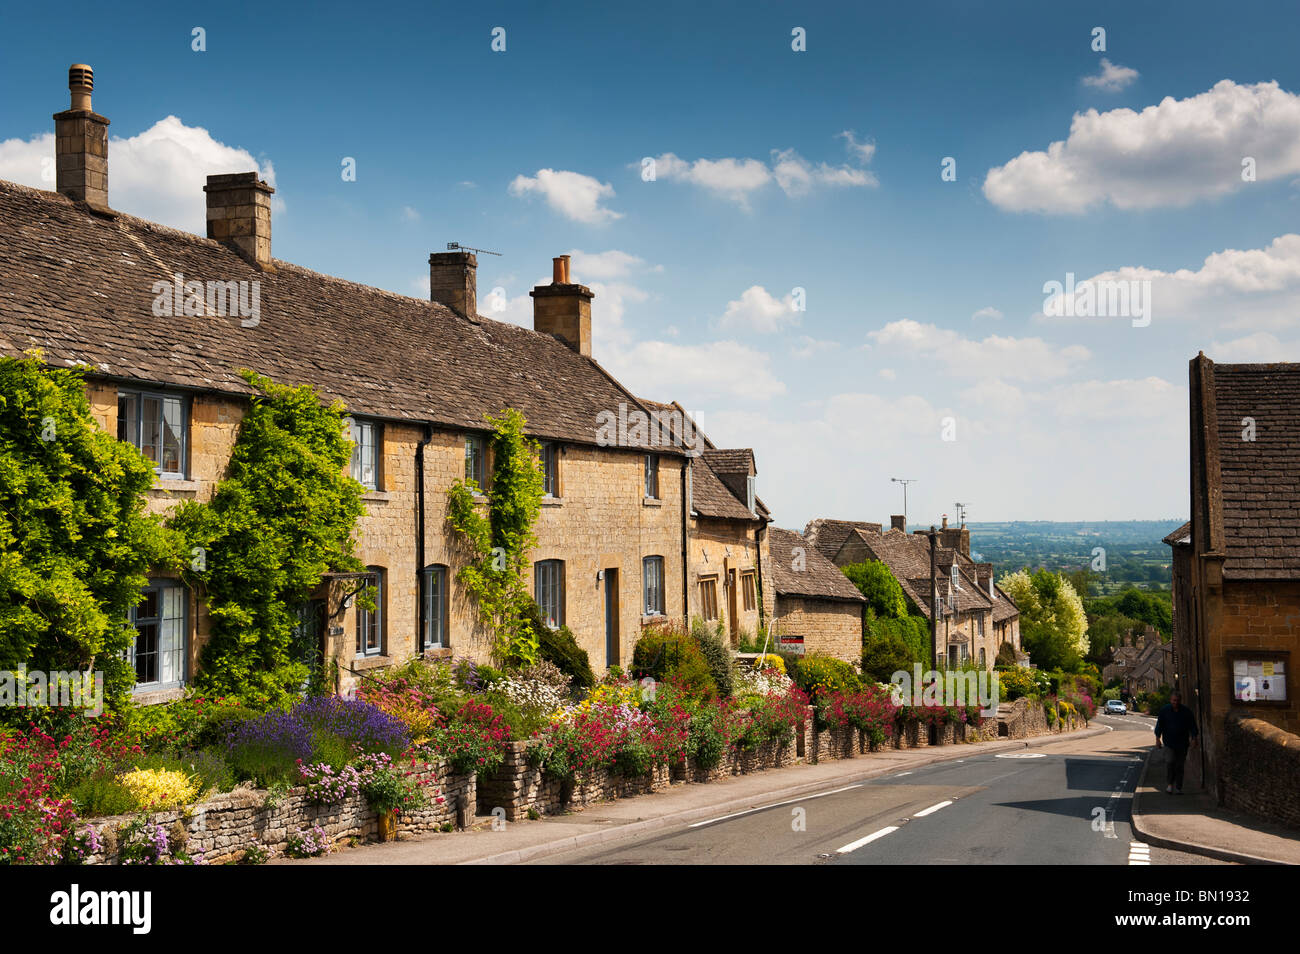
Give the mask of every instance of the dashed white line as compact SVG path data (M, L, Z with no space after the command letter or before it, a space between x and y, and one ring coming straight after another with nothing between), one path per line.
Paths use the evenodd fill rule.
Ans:
M837 849L837 853L849 853L891 833L898 830L898 826L889 826L873 833Z
M726 815L691 824L689 828L701 827L773 808L819 798L839 793L860 787L862 783L857 783L828 791L805 796Z
M913 817L925 817L952 804L953 800L946 800L935 805L914 813Z

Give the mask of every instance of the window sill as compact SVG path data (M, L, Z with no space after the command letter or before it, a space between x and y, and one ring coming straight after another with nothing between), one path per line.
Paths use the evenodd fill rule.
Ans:
M386 655L374 655L370 656L356 656L353 661L351 667L353 672L368 671L368 670L385 668L393 664L394 660L390 657Z
M668 617L664 614L643 614L641 618L641 625L643 626L664 623L668 621Z
M660 498L650 497L645 497L643 500L643 506L652 507L660 507L664 504Z
M362 493L360 499L364 502L387 502L391 500L391 493L387 491L377 490L367 490Z
M427 647L423 649L422 658L426 660L450 660L453 655L453 650L449 647Z
M161 688L132 691L131 700L133 704L145 706L161 704L176 701L182 699L186 693L184 685L167 688Z
M564 499L551 496L544 496L541 501L541 506L546 507L561 507Z
M174 494L194 495L200 490L200 482L196 480L191 480L174 478L156 477L154 486L149 491L150 495L159 496L170 496Z

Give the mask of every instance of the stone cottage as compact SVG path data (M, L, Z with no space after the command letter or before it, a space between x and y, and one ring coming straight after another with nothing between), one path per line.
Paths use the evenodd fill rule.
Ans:
M1019 611L1015 604L993 580L993 565L970 560L970 534L965 525L950 528L946 516L935 533L933 556L928 532L905 533L903 516L895 515L887 532L877 523L828 519L813 520L804 531L823 556L839 567L874 560L885 564L902 589L912 609L928 621L936 620L935 638L937 659L955 667L969 659L982 668L992 668L1002 643L1009 644L1013 652L1020 654Z
M773 609L770 631L772 637L783 650L799 654L832 656L860 665L863 621L866 603L865 598L840 570L818 550L814 543L795 531L769 526L765 584L773 592Z
M1300 819L1294 796L1300 785L1300 713L1294 667L1300 655L1300 364L1216 364L1202 353L1190 361L1190 522L1164 539L1172 547L1174 650L1177 686L1201 725L1205 781L1225 802L1252 810L1273 810L1288 801L1292 818ZM1262 730L1243 735L1242 725L1254 725Z
M418 655L487 657L490 641L457 577L459 545L447 523L447 490L460 478L486 486L493 469L484 415L517 408L540 447L547 485L528 582L548 619L571 628L596 670L627 663L644 622L687 612L688 459L681 448L620 424L647 409L591 357L591 289L571 279L566 255L554 260L553 282L535 287L532 330L482 317L476 307L476 257L462 249L429 255L431 301L418 300L317 273L271 255L271 188L250 172L208 177L205 237L113 212L108 185L108 120L91 109L92 71L80 64L70 70L71 108L56 115L57 189L51 193L0 181L0 354L14 357L37 348L48 366L83 368L95 417L103 428L140 448L157 473L149 504L160 511L184 500L208 500L224 473L251 390L238 372L247 368L286 384L307 383L347 406L355 449L350 472L365 488L356 552L369 569L359 578L328 578L299 609L304 651L314 662L337 662L338 689L346 691L368 672ZM194 676L209 628L203 604L179 579L159 575L134 613L138 636L133 653L140 701L176 697ZM348 597L367 584L378 592L374 613Z

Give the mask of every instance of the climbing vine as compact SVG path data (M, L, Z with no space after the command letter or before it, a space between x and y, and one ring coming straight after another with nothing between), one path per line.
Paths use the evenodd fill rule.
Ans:
M284 386L252 372L243 373L256 392L242 421L227 472L210 503L185 502L176 510L170 524L184 535L189 548L189 578L203 586L213 629L204 649L199 684L204 690L280 704L297 694L309 675L309 664L294 651L296 610L329 571L363 572L365 568L354 555L354 529L363 511L361 485L345 473L353 450L343 424L344 408L337 402L326 406L311 386Z
M540 511L545 484L537 444L524 435L525 418L519 411L507 408L498 417L484 417L492 429L493 477L487 495L486 515L479 510L477 493L481 491L472 480L458 480L448 491L448 520L472 550L473 557L456 575L474 600L481 622L493 631L493 659L500 665L528 665L538 660L539 639L531 620L532 597L522 579L527 557L537 542L533 527Z

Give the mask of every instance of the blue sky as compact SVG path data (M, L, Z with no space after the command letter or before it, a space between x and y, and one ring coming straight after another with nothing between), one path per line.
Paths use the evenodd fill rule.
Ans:
M111 118L110 201L117 208L202 233L202 176L259 167L275 183L274 255L318 270L416 296L427 294L426 256L452 240L504 253L479 259L480 309L489 316L530 323L529 287L549 277L551 256L572 252L574 278L594 287L595 356L640 395L686 404L717 444L756 448L760 493L787 527L821 516L884 520L902 503L890 476L911 477L910 517L926 522L968 500L972 519L1124 519L1187 514L1186 361L1202 348L1216 360L1300 360L1300 14L1292 5L1116 4L827 4L483 5L350 3L248 7L197 4L71 5L55 31L37 6L6 9L0 35L0 177L38 185L53 112L66 106L66 66L80 60L96 68L95 108ZM1069 274L1151 281L1151 320L1044 318L1044 285ZM940 180L943 158L956 159L956 181ZM343 157L356 159L356 182L340 177ZM656 180L642 181L642 158L655 158ZM1242 158L1255 159L1255 181L1241 181ZM791 50L793 28L806 30L806 51ZM491 50L493 28L505 28L505 52ZM192 50L192 28L205 29L206 51ZM1105 28L1105 51L1093 50L1096 26Z

